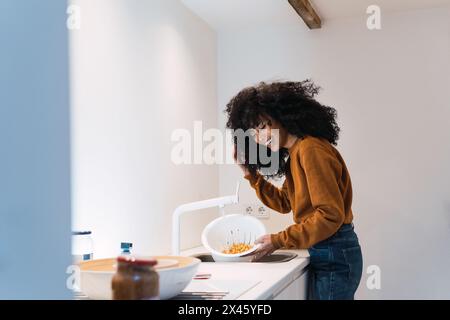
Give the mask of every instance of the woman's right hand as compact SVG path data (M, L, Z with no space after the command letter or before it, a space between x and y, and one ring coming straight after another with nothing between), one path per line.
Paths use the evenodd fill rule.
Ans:
M236 164L240 167L244 174L244 176L249 175L250 173L250 172L243 164L239 163L238 159L237 158L237 146L238 145L234 144L233 155L234 160Z

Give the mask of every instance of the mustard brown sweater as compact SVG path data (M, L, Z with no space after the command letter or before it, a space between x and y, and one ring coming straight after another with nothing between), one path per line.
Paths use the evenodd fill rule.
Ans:
M259 174L253 176L249 174L245 176L255 190L258 197L268 207L281 213L293 212L293 219L295 223L283 231L271 235L272 242L276 249L283 247L293 249L306 249L321 241L326 239L335 234L342 224L352 223L353 217L351 208L352 200L352 189L350 177L344 161L338 151L326 140L313 137L306 137L298 140L289 150L289 156L285 180L281 188L276 187Z

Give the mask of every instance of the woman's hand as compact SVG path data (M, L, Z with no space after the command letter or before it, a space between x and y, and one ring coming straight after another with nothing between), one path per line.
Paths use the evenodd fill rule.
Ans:
M237 155L237 146L238 145L234 144L233 155L234 160L239 167L240 167L244 174L244 176L250 174L249 170L242 164L238 162Z
M269 234L262 236L255 241L255 244L261 244L261 246L255 251L253 255L252 262L256 262L265 256L272 254L276 249L272 243L270 234Z

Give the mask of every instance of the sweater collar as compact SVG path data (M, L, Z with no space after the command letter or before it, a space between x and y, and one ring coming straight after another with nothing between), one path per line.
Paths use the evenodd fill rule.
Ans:
M292 147L288 149L289 155L290 155L298 148L301 143L305 138L298 138L297 140Z

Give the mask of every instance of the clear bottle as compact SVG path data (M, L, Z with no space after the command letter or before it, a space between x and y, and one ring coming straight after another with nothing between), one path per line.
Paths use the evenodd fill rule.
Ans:
M133 244L131 243L125 242L121 242L121 255L130 255L131 253L131 249L133 246Z
M154 267L157 263L156 259L140 259L127 255L129 256L119 256L117 259L117 270L112 280L112 284L113 300L159 300L159 276Z

